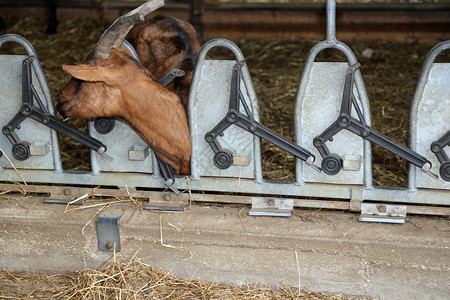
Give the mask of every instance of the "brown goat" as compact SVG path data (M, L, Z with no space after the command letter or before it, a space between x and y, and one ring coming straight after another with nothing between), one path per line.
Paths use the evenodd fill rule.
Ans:
M138 13L139 8L120 18L105 32L93 51L88 57L84 64L73 66L64 65L63 69L73 77L58 95L58 102L57 109L63 117L70 118L121 117L128 121L142 136L152 148L158 157L173 167L175 173L188 175L191 146L185 108L177 95L156 81L154 76L142 66L126 51L120 45L131 26L138 21L143 19L143 15Z
M185 107L187 107L189 90L191 83L196 60L201 46L196 36L196 32L192 25L184 21L171 17L157 16L134 26L126 38L132 45L135 49L142 65L152 73L157 78L161 78L174 68L183 70L186 75L180 78L176 78L166 87L171 91L177 94L181 99Z

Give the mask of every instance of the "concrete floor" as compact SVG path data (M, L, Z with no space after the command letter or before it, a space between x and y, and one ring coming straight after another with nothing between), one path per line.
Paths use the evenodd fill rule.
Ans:
M106 209L124 212L120 220L121 243L124 249L121 253L122 258L130 257L138 251L137 257L146 263L159 266L183 278L238 284L257 283L275 287L284 284L295 286L302 285L314 291L388 299L449 299L450 251L449 219L434 217L408 217L405 225L361 223L355 214L336 212L319 212L296 210L291 218L248 217L249 206L193 205L189 211L174 213L158 213L140 210L137 206L119 204ZM28 198L22 200L0 199L0 267L13 271L65 272L97 267L110 257L112 253L99 251L95 221L99 207L81 209L64 213L65 205L44 204L42 199Z

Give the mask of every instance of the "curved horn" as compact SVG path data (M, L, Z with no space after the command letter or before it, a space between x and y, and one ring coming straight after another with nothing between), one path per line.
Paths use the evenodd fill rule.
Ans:
M144 20L146 15L159 8L164 6L164 0L152 0L145 3L133 10L117 19L103 34L95 47L94 52L94 57L108 59L112 48L119 48L123 40L133 26L137 23Z

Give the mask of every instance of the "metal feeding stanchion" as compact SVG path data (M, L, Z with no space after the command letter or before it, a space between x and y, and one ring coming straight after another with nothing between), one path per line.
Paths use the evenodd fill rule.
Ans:
M51 101L52 98L50 88L48 85L46 78L35 50L31 44L23 37L15 34L7 34L0 37L0 47L7 42L17 43L23 47L27 53L28 57L34 57L31 63L34 75L37 79L36 91L37 89L44 99L44 103L48 113L54 115L54 110ZM48 142L52 145L52 168L54 168L55 172L61 173L63 169L61 161L57 136L56 131L50 131ZM10 65L16 65L16 72L21 72L18 62L26 59L26 56L15 56L14 58L11 56L3 56L2 59L3 63L8 66L8 71L11 76L13 71L14 72ZM3 84L4 88L8 87L16 90L12 94L10 90L5 90L5 97L1 100L5 102L8 96L11 97L14 93L19 91L18 81L14 81L17 87L13 84L8 85ZM3 105L9 107L8 110L19 103L5 103ZM3 114L4 116L7 110L3 109ZM9 61L16 58L17 62ZM14 98L9 100L15 100ZM5 122L2 126L6 124Z
M429 157L433 165L438 169L441 180L435 181L428 178L419 172L411 165L408 174L408 186L411 191L415 191L419 188L433 188L450 190L450 116L450 63L435 63L436 57L443 52L450 49L450 39L438 44L429 52L423 64L411 105L409 119L409 145L411 149Z
M348 210L361 213L360 220L403 223L407 213L450 215L449 168L450 63L434 63L435 56L450 48L450 41L441 43L432 50L425 61L417 87L410 113L410 148L401 145L371 127L370 105L357 57L348 46L336 39L336 2L328 0L326 39L315 45L306 57L294 105L294 140L281 136L261 123L258 100L244 55L236 44L226 39L215 39L206 43L199 52L191 85L187 110L192 144L191 173L188 177L173 176L170 166L159 161L139 134L125 122L119 119L100 118L89 123L89 135L70 129L62 122L55 118L49 88L35 51L24 38L14 35L0 36L0 46L6 42L19 42L27 51L28 55L10 56L0 55L0 66L9 72L9 76L1 77L0 104L3 113L0 117L3 133L0 138L1 155L0 180L7 183L21 179L34 183L58 184L59 188L54 186L33 188L33 192L46 190L52 203L68 203L80 197L81 189L69 186L108 186L112 191L102 190L103 195L122 195L148 197L147 209L168 210L184 210L190 200L251 204L250 216L290 216L295 207ZM371 143L377 144L410 162L408 188L386 188L373 186ZM265 180L262 172L261 138L296 156L295 182ZM56 131L69 135L91 148L91 170L86 172L73 172L62 168ZM346 62L315 62L317 55L327 48L344 53ZM227 48L235 57L230 60L206 59L209 51L217 47ZM176 70L160 80L163 85L182 74ZM98 157L106 151L115 158L112 162ZM131 45L124 43L129 51L137 56ZM12 143L19 150L10 152ZM441 174L437 181L434 173Z
M305 61L294 107L294 138L297 143L308 148L315 148L313 141L317 134L328 127L324 112L330 111L329 105L341 99L344 86L345 75L347 68L358 63L357 58L349 47L336 39L336 2L327 0L327 39L315 45L310 51ZM352 169L353 173L341 175L339 179L334 179L336 183L349 183L364 184L368 188L372 187L371 147L369 142L356 145L358 141L346 134L347 143L338 144L336 148L353 148L347 152L348 159L344 159L343 165L353 165ZM370 105L361 73L359 69L355 71L354 79L356 91L355 95L361 106L361 110L365 123L369 126L371 125L370 110ZM325 49L335 49L343 53L347 59L347 64L331 62L315 63L316 56ZM329 182L326 176L306 173L301 162L297 160L296 181L300 184L307 182ZM321 103L324 97L320 94L312 95L318 91L327 91L334 93L325 96L330 99L328 103ZM314 75L323 72L331 74L331 82L322 75ZM334 106L334 116L338 115L338 105ZM310 107L305 103L310 100L316 102ZM358 165L362 159L363 167L361 171ZM325 122L313 127L318 121ZM319 155L321 153L316 151L315 154ZM315 110L310 112L310 108ZM304 112L307 107L308 111Z

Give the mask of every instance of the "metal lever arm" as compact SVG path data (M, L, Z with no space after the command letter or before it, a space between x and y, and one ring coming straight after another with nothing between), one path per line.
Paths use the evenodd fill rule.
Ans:
M444 149L446 146L450 146L450 130L439 139L433 142L430 147L431 151L435 154L441 165L439 171L440 169L440 174L442 178L446 181L450 181L450 160L446 153Z
M227 128L234 124L251 133L272 143L297 157L316 170L320 172L320 168L314 165L315 157L312 153L296 144L290 140L280 135L256 121L251 114L250 110L247 106L240 90L241 70L244 62L237 62L233 68L228 114L210 131L205 135L205 139L209 144L214 152L214 163L218 168L225 169L231 166L233 162L232 154L230 150L222 148L216 138L223 133ZM242 103L247 115L239 112L239 104Z
M185 73L183 70L175 69L177 68L173 69L167 74L159 80L157 81L165 86L166 86L174 79L178 77L182 77L186 74Z
M313 154L307 150L299 146L292 141L278 134L272 130L257 122L251 120L246 116L240 113L239 113L235 124L257 136L262 138L266 140L288 152L305 162L312 167L319 171L321 170L312 164L314 162L315 158Z
M13 145L13 154L16 159L21 160L26 160L29 156L29 152L28 150L29 142L21 141L15 131L26 118L30 118L43 124L50 128L69 136L81 143L96 151L101 155L108 159L113 159L104 153L106 150L106 146L96 139L64 123L46 111L40 98L32 84L31 64L35 57L31 56L23 60L22 71L22 105L19 112L10 120L7 125L2 128L2 131ZM39 107L33 104L35 98L38 103Z
M323 158L322 165L323 171L329 175L334 175L338 173L342 166L342 160L339 155L331 153L325 144L327 140L332 140L333 136L343 129L346 129L367 140L372 142L389 151L397 155L420 168L429 175L437 179L437 176L430 171L431 167L431 162L424 157L404 146L398 143L365 124L361 111L353 95L354 79L354 75L356 71L360 66L358 63L348 68L345 82L340 114L337 120L320 135L313 139L313 143ZM351 112L352 106L354 106L360 120L351 117Z

